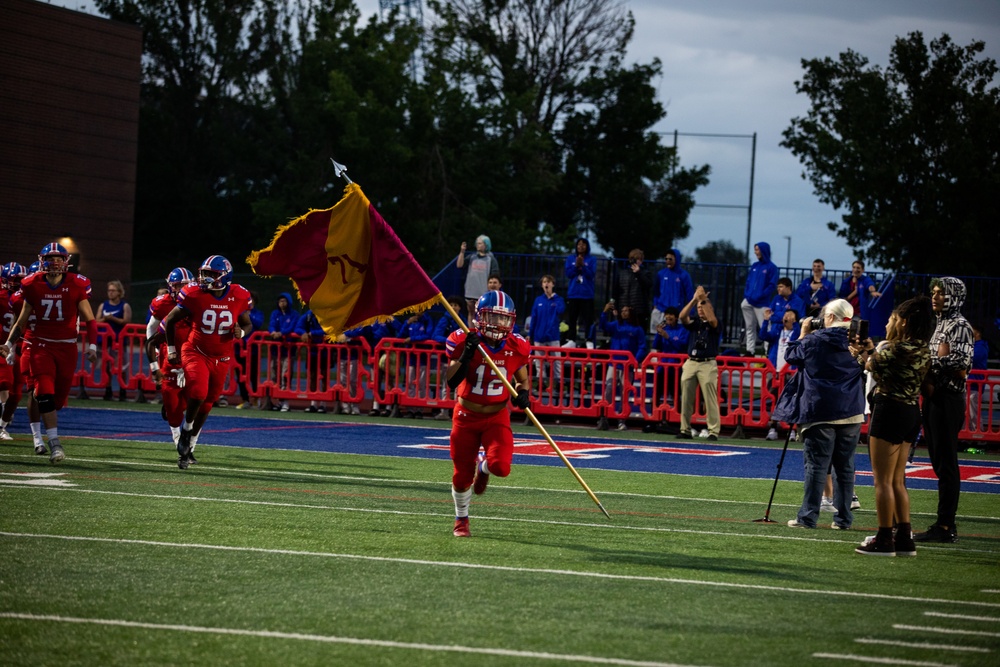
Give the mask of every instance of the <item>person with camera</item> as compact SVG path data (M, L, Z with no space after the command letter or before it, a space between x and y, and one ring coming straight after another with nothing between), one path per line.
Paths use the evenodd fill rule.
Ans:
M921 416L918 402L922 383L929 369L931 355L928 343L934 330L935 320L930 300L924 296L904 301L892 312L886 328L886 340L874 346L870 338L851 342L851 352L872 375L875 385L871 403L871 418L868 431L870 456L874 478L878 533L855 549L858 554L882 556L916 556L916 550L912 535L909 498L905 483L905 472L910 445L919 433ZM893 531L894 520L897 530L894 538Z
M687 353L689 357L683 364L681 375L681 413L680 438L692 439L691 422L695 404L695 389L700 387L706 411L706 419L709 432L708 440L717 440L721 429L721 424L718 399L718 369L716 358L719 350L720 334L719 322L704 287L700 285L696 288L693 297L680 312L679 319L689 333ZM691 310L696 310L697 318L691 318Z
M821 317L803 319L800 338L787 344L785 359L789 364L798 368L798 372L791 376L773 414L775 419L799 425L799 434L803 441L804 481L804 497L796 518L788 521L790 528L816 528L827 472L832 463L835 478L834 505L837 511L832 528L849 530L854 519L850 508L854 485L854 456L864 418L864 370L849 348L849 329L854 313L853 307L843 299L831 300L822 310Z

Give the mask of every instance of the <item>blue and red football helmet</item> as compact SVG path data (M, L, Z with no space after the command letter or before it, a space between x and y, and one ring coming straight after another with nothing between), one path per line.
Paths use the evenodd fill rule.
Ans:
M43 247L39 253L38 257L40 264L40 270L50 273L64 273L70 268L70 255L67 249L59 243L49 243Z
M166 279L170 295L175 295L179 293L184 286L194 281L195 277L189 270L183 267L175 267L168 275Z
M233 269L231 264L225 257L218 255L212 255L205 260L199 269L198 282L206 289L220 291L226 289L231 284L233 277Z
M516 318L516 312L513 299L503 291L488 291L479 298L476 308L476 325L479 332L486 340L493 344L501 342L512 332Z
M17 262L11 262L4 265L0 270L0 282L2 282L2 287L13 292L20 288L20 283L27 274L25 267Z
M40 271L41 269L41 262L36 260L36 261L31 263L31 264L28 268L28 275L31 275Z

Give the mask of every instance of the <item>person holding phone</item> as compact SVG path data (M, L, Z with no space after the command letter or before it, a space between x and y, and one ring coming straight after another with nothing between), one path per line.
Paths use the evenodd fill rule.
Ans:
M909 498L905 483L905 472L910 445L919 433L921 417L919 405L920 388L930 367L931 354L928 344L934 329L935 319L930 300L925 296L904 301L891 314L886 330L886 339L876 347L867 336L851 341L851 353L872 375L875 382L869 428L869 450L874 478L878 534L862 542L855 550L858 554L880 556L916 556L916 550L911 528Z

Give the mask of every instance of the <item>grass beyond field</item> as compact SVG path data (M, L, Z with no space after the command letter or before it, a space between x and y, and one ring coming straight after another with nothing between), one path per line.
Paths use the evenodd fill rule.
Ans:
M852 531L821 530L792 530L784 525L801 499L801 482L779 482L772 518L779 524L759 524L773 481L585 470L583 476L614 518L607 521L564 468L516 464L510 479L492 481L485 495L472 501L472 539L454 539L449 461L213 446L198 447L199 465L179 472L169 445L64 437L68 459L58 467L32 455L27 437L0 444L0 659L3 665L445 665L506 666L567 665L736 665L875 664L993 666L1000 662L1000 495L962 494L959 544L920 546L917 559L855 556L853 547L876 526L870 487ZM914 524L920 529L931 522L937 493L913 490Z

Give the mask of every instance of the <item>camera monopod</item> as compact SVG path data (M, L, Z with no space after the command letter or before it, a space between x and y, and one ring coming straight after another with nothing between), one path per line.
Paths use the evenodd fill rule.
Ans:
M763 518L753 520L753 522L760 523L777 523L769 517L778 481L791 436L793 428L789 428L786 437L780 458L777 466L777 470L769 501Z

